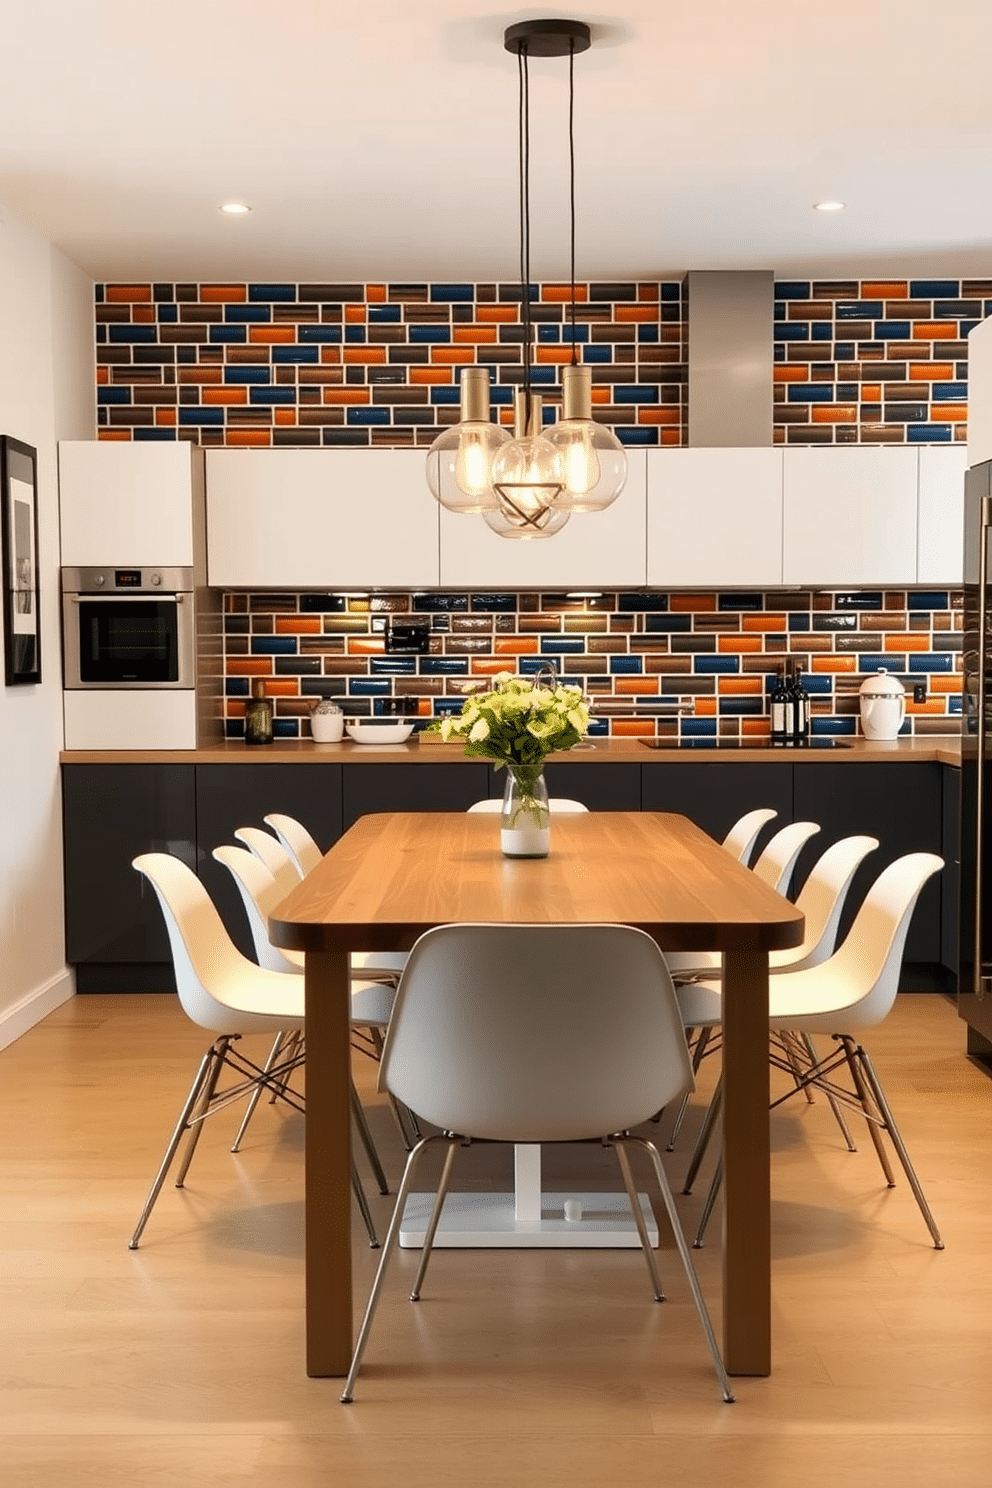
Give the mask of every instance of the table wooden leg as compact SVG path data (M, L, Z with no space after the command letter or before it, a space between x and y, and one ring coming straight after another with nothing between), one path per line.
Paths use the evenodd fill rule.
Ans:
M734 951L724 953L723 1039L724 1084L723 1105L725 1170L723 1358L729 1373L737 1375L769 1375L771 1366L769 1062L768 1053L768 958L766 952Z
M307 952L305 959L306 1038L305 1232L307 1373L311 1376L346 1375L353 1347L351 1253L350 1112L350 998L348 956L343 952Z

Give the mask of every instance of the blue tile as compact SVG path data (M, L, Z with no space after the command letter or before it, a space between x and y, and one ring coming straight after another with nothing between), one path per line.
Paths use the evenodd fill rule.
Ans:
M250 302L295 302L297 297L295 285L283 283L275 284L258 283L248 285L248 298Z
M540 343L559 343L561 338L561 327L553 324L543 324L538 326L537 331L537 338Z
M803 341L808 340L810 327L808 322L789 321L783 324L775 324L775 338L782 341Z
M247 342L247 327L228 324L213 324L208 329L208 339L211 344L242 344Z
M143 428L137 427L132 430L132 438L137 441L148 442L152 441L163 442L176 439L174 433L170 428L147 427Z
M269 323L272 317L271 311L267 306L257 305L236 304L225 306L224 320L230 323Z
M910 321L884 320L877 320L874 326L874 337L879 340L911 340L911 325Z
M558 369L553 366L530 368L530 379L532 384L543 386L556 384L558 377ZM553 421L556 416L556 409L546 407L542 410L545 422Z
M430 285L429 294L431 303L456 302L472 302L474 298L474 288L472 284L466 283L439 283Z
M617 597L617 610L621 613L652 612L667 612L669 608L669 599L667 594L642 591L620 592ZM673 624L652 625L649 619L648 629L691 629L691 617L687 614L673 618Z
M265 385L269 383L271 375L269 368L265 366L235 366L229 365L224 368L224 384L236 386Z
M899 668L898 663L904 658L880 653L858 653L857 658L857 668L860 675L869 675L877 672L883 668L890 672L897 672Z
M587 363L607 364L612 362L613 353L611 346L597 344L587 346L584 351L583 361Z
M937 402L952 401L964 401L967 397L967 382L943 382L932 384L932 399Z
M838 591L834 593L834 605L836 609L848 609L877 611L884 609L883 591L862 590L864 591Z
M365 327L357 325L349 325L345 327L344 338L347 343L352 344L364 344L367 339Z
M681 720L681 732L688 737L715 737L717 730L717 721L715 717L709 718L700 718L686 717Z
M576 325L566 324L561 327L561 342L568 345L585 345L589 339L590 327L586 325Z
M196 426L201 425L224 426L224 410L219 408L182 407L178 411L178 421L180 426Z
M618 440L626 447L651 446L657 446L660 442L659 429L648 426L614 426L613 431Z
M766 707L764 697L739 697L727 696L717 698L717 705L719 714L725 716L751 716L764 714Z
M159 324L172 324L178 322L178 308L176 304L158 304L156 312Z
M855 735L856 727L854 718L841 718L829 717L815 717L811 719L810 727L812 736L826 736L851 737Z
M369 696L378 697L391 695L392 683L386 678L351 678L348 683L348 693L352 696Z
M909 672L914 673L950 673L956 670L956 658L948 653L911 654L909 658Z
M402 317L401 306L397 305L370 305L367 310L368 319L369 323L393 323L400 322Z
M855 361L856 353L855 344L852 342L835 342L834 349L834 358L835 362Z
M748 612L760 612L764 606L763 596L759 593L750 592L729 592L717 594L717 607L719 611Z
M154 343L158 337L155 327L151 325L146 325L112 324L108 328L110 342L116 344L139 344Z
M277 718L273 719L273 738L300 738L299 719Z
M907 443L952 443L953 435L952 426L944 424L926 423L924 424L908 424L906 430Z
M693 660L693 671L698 674L734 674L740 672L740 657L724 655L696 655Z
M464 699L451 698L434 698L433 703L434 717L455 716L461 713Z
M788 300L807 300L811 298L812 287L810 282L804 281L776 281L773 286L775 299Z
M658 343L661 339L659 326L652 324L642 324L638 326L637 340L641 344L651 344Z
M613 402L619 404L656 404L659 400L659 390L657 385L635 384L615 385L613 389Z
M954 695L949 700L949 712L952 714L961 714L962 710L962 699L960 695Z
M250 683L248 678L229 678L225 679L225 695L229 697L248 697L250 690Z
M912 611L930 611L935 610L942 611L950 608L950 597L948 591L941 590L939 591L911 591L907 596L907 610Z
M880 300L836 301L835 308L835 319L839 320L866 319L877 319L884 315L884 303Z
M492 404L496 405L505 406L512 405L513 401L513 388L508 386L494 385L491 390L490 400Z
M254 636L251 641L251 655L297 655L297 640L295 636Z
M490 593L472 593L471 598L471 607L473 612L482 613L515 613L517 608L517 596L512 593Z
M300 613L304 614L323 613L344 613L347 608L347 601L343 596L334 594L307 593L300 595L299 604Z
M296 328L299 341L305 343L309 342L337 344L342 341L342 326L333 324L321 324L317 325L306 325Z
M790 403L829 403L834 401L834 391L832 386L828 384L790 384L787 388L787 398Z
M420 674L424 676L435 676L454 675L463 676L468 674L468 657L425 657L420 659ZM512 671L512 663L506 668Z
M789 632L808 632L811 628L811 616L807 613L794 613L787 616L787 628Z
M608 668L610 675L638 675L643 673L643 658L639 656L630 656L618 655L609 657Z
M435 406L450 405L456 405L460 403L460 390L458 386L435 386L430 389L430 403Z
M449 344L452 339L451 326L439 326L428 324L421 325L410 325L408 332L410 344L426 344L430 343Z
M419 591L412 594L412 608L415 612L444 614L455 612L467 612L469 605L467 593L435 593Z
M410 676L416 674L416 658L399 656L370 657L370 669L373 674L395 676Z
M317 364L320 354L318 345L277 345L272 348L272 364Z
M682 286L680 281L666 281L661 283L660 290L660 297L662 302L680 302L682 294Z
M263 387L252 386L249 390L249 400L252 405L294 405L297 398L297 390L295 386Z
M388 408L370 407L359 407L357 408L349 408L347 412L347 424L354 426L386 425L391 421ZM291 395L294 390L290 389Z
M129 404L131 400L131 389L127 387L107 386L100 386L97 390L97 400L99 405L114 405Z
M592 737L603 737L609 735L609 721L601 717L594 717L590 719L587 731L588 735Z
M225 732L225 738L236 739L244 738L244 724L243 719L228 719L225 722L224 734Z
M828 322L812 322L810 333L813 341L832 341L834 333L832 325Z
M579 637L541 637L540 650L542 655L550 655L581 654L585 648L585 642Z
M829 694L834 690L834 678L832 674L809 673L804 671L802 677L802 683L805 690L812 695Z
M909 293L911 298L956 298L960 296L960 280L917 280L910 282Z

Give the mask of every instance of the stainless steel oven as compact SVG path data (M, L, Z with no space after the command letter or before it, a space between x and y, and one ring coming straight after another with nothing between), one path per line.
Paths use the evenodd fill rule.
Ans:
M192 568L99 567L62 569L64 685L66 689L192 689L194 685L194 616Z

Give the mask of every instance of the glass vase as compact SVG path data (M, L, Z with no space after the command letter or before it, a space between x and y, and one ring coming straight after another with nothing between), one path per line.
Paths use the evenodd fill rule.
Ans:
M550 814L546 784L540 767L517 768L508 767L501 819L501 851L507 857L546 857L550 850Z

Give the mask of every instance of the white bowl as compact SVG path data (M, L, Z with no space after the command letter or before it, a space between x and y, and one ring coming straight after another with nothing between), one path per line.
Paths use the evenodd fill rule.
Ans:
M347 733L353 741L359 744L395 744L407 740L413 731L413 724L404 720L389 719L381 721L349 721L346 725Z

